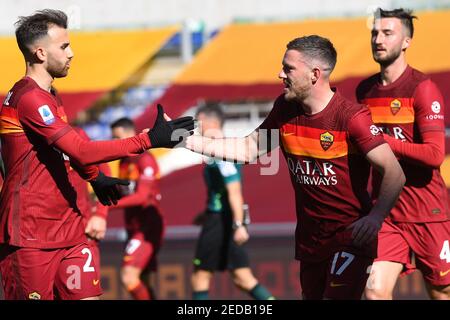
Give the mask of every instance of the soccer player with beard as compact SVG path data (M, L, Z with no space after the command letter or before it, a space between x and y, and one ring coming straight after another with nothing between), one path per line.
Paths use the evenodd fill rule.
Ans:
M404 176L400 166L391 150L384 140L378 128L374 126L368 108L347 100L335 89L330 87L329 78L336 63L336 52L330 40L315 35L295 39L288 43L279 77L285 85L284 93L277 98L269 115L257 129L245 138L208 138L200 136L190 136L185 147L196 152L223 159L250 162L279 145L287 161L296 198L297 223L296 236L296 259L300 260L300 279L304 299L360 299L364 290L370 267L375 256L377 235L383 221L394 205L404 183ZM373 206L367 188L370 164L380 172L382 177L380 196ZM277 139L264 144L265 139L271 140L270 130L277 130Z
M371 39L373 59L380 65L380 72L361 82L356 91L358 101L368 105L374 122L384 132L384 136L400 162L406 177L405 185L397 203L384 223L379 234L378 255L367 283L366 296L370 299L392 299L393 290L398 277L402 273L410 273L416 268L421 271L430 297L434 299L450 299L450 225L446 186L440 173L440 167L445 157L445 142L444 107L443 98L436 84L426 75L408 65L406 58L406 51L411 44L413 35L413 16L410 10L398 9L387 11L378 9L375 13ZM377 193L378 176L374 176L375 197ZM415 257L415 267L412 263L412 253Z
M128 139L112 141L87 141L79 136L67 122L61 100L52 88L54 78L66 77L73 56L67 30L67 17L62 11L46 9L20 19L17 23L16 38L26 64L26 75L16 83L8 93L0 111L0 130L2 153L6 174L0 200L0 269L6 299L53 299L57 297L63 299L96 299L101 294L99 268L86 240L83 216L77 204L77 194L68 177L70 167L76 169L84 179L89 180L102 204L116 203L120 196L116 185L125 183L119 179L106 177L94 164L142 153L147 149L157 147L173 147L192 132L194 125L193 119L188 117L167 121L162 106L158 106L158 114L153 128Z

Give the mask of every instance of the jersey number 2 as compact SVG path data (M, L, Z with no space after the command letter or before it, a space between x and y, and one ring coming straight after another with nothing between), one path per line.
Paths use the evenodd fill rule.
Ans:
M83 254L87 254L88 256L86 262L83 267L83 272L95 272L95 268L92 266L91 265L92 259L92 255L91 251L87 248L83 248L81 252Z

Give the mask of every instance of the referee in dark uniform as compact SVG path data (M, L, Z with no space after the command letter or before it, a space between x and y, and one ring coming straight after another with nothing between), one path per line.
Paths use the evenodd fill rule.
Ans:
M270 292L260 284L253 274L249 266L249 260L245 245L249 237L244 218L244 205L241 186L241 166L230 162L209 159L204 169L204 176L208 191L207 208L204 214L201 233L198 240L194 261L194 271L192 279L193 300L204 300L209 298L208 292L213 272L228 270L232 277L234 284L241 289L249 293L252 298L259 300L275 299ZM205 136L218 138L223 136L222 127L224 119L223 113L218 105L207 105L198 109L197 117L201 134Z

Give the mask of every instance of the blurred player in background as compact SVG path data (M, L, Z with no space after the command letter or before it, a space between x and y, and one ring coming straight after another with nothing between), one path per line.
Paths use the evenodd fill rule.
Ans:
M126 190L125 195L114 208L125 208L125 221L128 238L125 250L121 272L122 283L134 299L139 300L157 299L151 285L154 281L153 276L157 269L157 256L162 243L164 232L164 222L160 208L159 169L155 159L148 151L137 156L120 160L119 177L130 181L130 185L122 189ZM129 138L136 134L135 127L133 121L127 118L122 118L111 124L112 136L117 139Z
M71 166L85 179L89 181L102 204L111 205L121 197L117 186L128 182L105 176L94 164L141 153L152 147L175 147L195 126L190 116L166 122L162 107L158 105L158 114L153 128L146 132L127 139L112 141L86 141L69 125L61 101L52 88L53 79L67 76L73 55L67 29L67 17L62 11L46 9L25 17L20 17L16 25L16 40L26 63L26 74L9 90L0 112L0 131L2 151L6 174L0 200L0 269L6 299L70 299L98 299L102 292L98 267L86 239L84 218L77 204L77 193L67 177ZM182 129L177 139L172 138L172 133L178 129Z
M279 77L284 83L284 92L275 101L273 109L261 125L245 138L211 138L200 136L192 136L187 139L187 148L196 152L219 158L248 162L254 161L257 157L273 150L280 144L287 162L296 196L297 217L296 242L296 259L300 260L300 279L304 299L360 299L364 291L369 269L375 256L377 234L383 221L394 205L404 183L404 175L398 162L376 126L374 126L367 107L347 101L336 89L330 88L329 77L335 66L337 53L328 39L313 35L295 39L288 43ZM380 196L373 206L367 189L370 164L382 174ZM275 130L276 136L272 139L270 130Z
M244 213L241 177L241 166L231 162L217 161L208 161L204 169L204 176L208 191L207 202L207 207L200 236L198 240L194 263L194 272L191 279L194 300L205 300L209 298L209 286L214 271L229 271L236 286L247 293L253 298L259 300L275 299L270 292L255 278L249 266L249 260L245 245L249 238L247 227L244 223ZM198 109L197 118L200 123L200 132L205 136L213 138L220 138L224 136L222 131L224 116L218 105L207 105Z
M373 122L382 129L385 138L399 160L406 177L405 185L397 203L384 223L379 235L378 255L367 283L366 296L370 299L392 299L393 290L398 277L402 272L407 273L411 272L416 268L422 272L429 295L434 299L450 299L450 225L446 186L440 173L440 168L445 156L445 134L443 97L434 82L426 75L408 65L406 58L406 51L411 44L414 30L412 11L400 9L388 11L378 9L375 13L371 39L373 59L380 65L380 72L361 82L357 89L357 100L370 106ZM415 257L415 266L411 265L413 252ZM379 182L374 176L375 183Z

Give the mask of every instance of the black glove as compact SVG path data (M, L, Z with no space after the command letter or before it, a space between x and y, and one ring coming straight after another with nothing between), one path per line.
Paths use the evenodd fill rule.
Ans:
M152 147L155 148L161 147L172 148L184 140L187 137L193 134L193 130L195 129L195 125L193 117L188 116L169 121L165 120L163 115L164 113L163 108L159 103L157 106L158 110L157 117L154 125L152 129L150 129L148 133ZM173 138L172 137L175 130L179 130L175 134Z
M105 175L99 170L99 174L95 180L90 181L92 187L98 199L102 205L110 206L112 204L117 204L117 202L122 196L119 190L119 185L129 185L129 181L111 177Z

